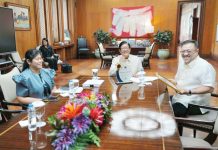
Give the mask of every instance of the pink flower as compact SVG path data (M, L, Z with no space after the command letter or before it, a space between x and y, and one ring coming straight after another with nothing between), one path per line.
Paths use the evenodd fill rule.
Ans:
M97 108L93 108L90 113L90 116L93 121L98 125L101 126L103 123L104 118L103 117L103 110L101 108L95 107Z

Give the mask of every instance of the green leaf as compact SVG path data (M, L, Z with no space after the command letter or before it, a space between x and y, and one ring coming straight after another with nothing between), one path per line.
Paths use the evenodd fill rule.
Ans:
M94 123L96 122L92 121L91 124L90 129L92 129L94 133L95 132L97 134L99 134L100 130L99 126Z
M77 137L77 138L74 144L71 148L74 150L82 150L86 148L86 147L89 143L93 143L99 147L100 147L100 140L98 136L91 130L88 130L88 132Z
M154 40L157 44L162 45L167 45L172 41L172 37L173 37L172 31L165 30L167 31L157 31L157 32L154 36Z
M102 29L98 29L97 31L93 33L93 35L97 41L97 42L106 43L110 42L111 40L111 36L108 32L104 32Z
M53 137L57 135L58 131L59 130L52 130L48 132L46 132L46 136L51 137Z
M48 117L48 122L52 127L53 128L57 130L60 130L63 125L67 124L67 120L65 123L64 121L57 118L56 115L51 115L53 116Z

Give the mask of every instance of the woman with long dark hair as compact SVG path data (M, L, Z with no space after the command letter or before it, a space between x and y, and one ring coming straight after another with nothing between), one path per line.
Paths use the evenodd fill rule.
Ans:
M51 46L50 46L47 38L43 38L42 40L42 44L39 50L41 51L42 55L43 58L45 62L48 62L50 68L56 70L58 69L57 63L58 61L58 57L55 56L54 54L55 54Z
M55 71L52 69L48 69L42 68L43 58L42 60L41 52L35 49L31 49L26 52L25 57L25 61L23 65L23 69L21 74L13 76L13 80L15 81L16 85L16 89L17 97L18 101L24 104L28 104L30 103L48 98L52 92L55 88L54 81Z

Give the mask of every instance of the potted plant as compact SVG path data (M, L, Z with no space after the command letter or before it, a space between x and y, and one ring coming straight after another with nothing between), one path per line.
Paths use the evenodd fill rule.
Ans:
M164 31L158 31L154 36L154 40L159 46L159 48L157 54L160 59L164 59L168 58L170 53L169 52L169 47L173 37L173 35L172 31L166 30Z
M111 42L111 37L109 33L102 30L103 29L98 29L97 31L93 33L94 38L95 36L95 41L99 43L106 44L107 44ZM99 50L97 49L96 48L95 53L96 58L100 58Z
M105 44L106 42L106 44L110 42L111 41L111 37L109 33L102 30L103 29L98 29L97 31L93 33L94 36L96 41L100 43Z

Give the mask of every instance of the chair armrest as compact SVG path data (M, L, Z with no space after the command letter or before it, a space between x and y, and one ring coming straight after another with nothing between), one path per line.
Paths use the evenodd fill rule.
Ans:
M7 105L18 106L22 107L27 108L27 105L26 104L22 104L18 103L8 102L4 100L3 99L1 103Z
M114 55L116 53L113 51L106 51L101 54L105 55Z
M116 57L115 54L115 52L113 51L106 51L100 54L102 54L104 56L110 55L112 58Z
M195 106L201 108L212 110L214 110L218 111L218 107L205 106L201 105L191 104L187 104L190 106Z
M17 113L26 112L26 110L9 110L0 108L0 112L5 113L3 112L8 113Z
M211 93L211 96L216 97L218 97L218 94L214 93Z
M23 62L19 62L13 61L17 64L23 64Z
M211 125L211 122L210 121L202 120L193 120L193 118L189 118L179 117L174 117L174 119L175 119L177 123L189 123L202 124L206 124Z

